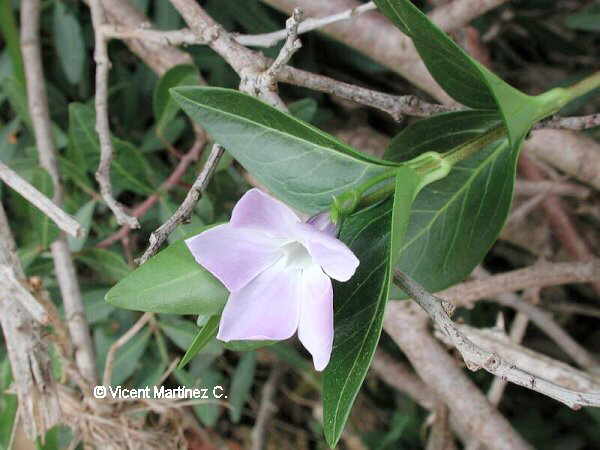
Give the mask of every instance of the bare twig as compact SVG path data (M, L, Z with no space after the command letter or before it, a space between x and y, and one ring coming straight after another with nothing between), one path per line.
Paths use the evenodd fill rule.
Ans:
M541 329L579 365L585 368L592 368L597 367L599 363L595 357L591 354L567 333L555 322L550 314L531 303L523 301L517 296L508 291L491 296L487 295L483 297L492 297L491 301L514 309L524 315ZM461 294L469 291L469 286L475 291L481 290L481 285L471 284L467 282L436 294L440 297L450 302L457 304L462 304ZM510 284L511 273L515 274L517 271L505 274L485 277L479 277L479 281L483 283L487 282L491 285L503 280ZM542 271L546 268L550 268L549 263L541 263L529 268L529 270L537 268ZM532 286L528 288L538 290L542 286ZM494 277L505 277L499 279ZM478 272L482 272L481 268Z
M351 8L341 12L332 14L325 17L317 18L309 18L302 22L298 28L298 34L301 34L318 29L333 23L352 19L366 12L376 9L374 2L369 2L364 4ZM285 39L288 35L287 30L280 30L274 32L256 35L234 35L235 39L241 44L247 46L270 47L274 46L280 41Z
M561 117L555 116L541 121L535 125L533 129L539 129L543 128L548 129L555 129L582 130L595 127L600 126L600 113L590 114L592 115L569 117Z
M434 408L436 400L434 394L410 368L401 363L396 361L391 356L378 349L372 363L372 368L382 380L399 391L407 394L420 405L424 408L430 410Z
M494 297L502 293L511 292L534 287L542 287L573 283L583 283L600 279L600 259L596 258L587 262L547 263L513 271L480 280L468 281L449 288L435 294L446 299L451 299L455 305L469 307L474 301L484 298Z
M413 303L408 301L401 302L391 301L387 306L384 321L384 329L405 354L420 377L450 409L452 415L466 433L476 439L490 449L499 450L532 449L513 428L510 424L487 400L472 381L464 374L453 359L437 340L433 338L427 329L427 315Z
M495 328L477 328L464 324L456 324L459 330L463 333L476 345L497 353L506 360L553 383L567 388L584 392L600 392L600 379L592 372L585 372L574 368L567 364L516 343L502 331ZM441 339L447 342L447 336Z
M236 42L228 32L218 24L195 2L188 0L172 0L173 4L196 35L206 39L208 45L226 60L242 79L242 87L258 86L257 82L269 68L265 66L266 60L257 56L250 50ZM142 264L155 254L169 235L179 224L188 219L206 187L224 152L223 148L215 143L203 168L180 206L167 221L151 234L148 247L138 262ZM273 90L273 85L269 83L260 86L258 95L269 98L272 104L281 108L286 107ZM290 21L290 35L294 38L290 40L292 47L296 47L297 36L294 36L299 22L298 16ZM289 58L294 53L289 49L284 49L282 59ZM272 72L276 73L280 70L276 67ZM249 93L256 95L256 90Z
M292 57L302 46L300 39L298 37L298 28L302 21L302 17L303 13L301 9L295 8L291 17L287 20L286 25L287 38L279 53L276 58L267 69L256 77L257 87L255 94L265 101L277 107L282 110L287 110L285 105L278 96L272 94L277 92L277 78L279 74ZM251 86L245 87L242 83L241 89L247 91L252 90Z
M600 406L600 393L588 393L566 388L556 384L546 379L526 371L500 357L497 353L486 350L474 344L451 320L447 310L445 301L427 292L423 287L403 273L397 270L394 274L394 281L404 290L423 308L452 344L460 353L469 369L474 371L482 368L494 375L501 377L511 382L538 392L561 402L574 409L578 409L584 406Z
M400 120L403 114L424 117L439 113L462 109L456 106L448 106L426 102L413 95L400 96L392 95L346 83L324 76L286 66L281 68L277 76L278 81L306 87L333 95L378 109L389 114L396 120ZM164 45L211 44L211 33L195 33L188 29L172 31L162 31L140 27L133 29L123 29L110 25L105 25L104 29L107 36L123 39L138 39ZM473 17L502 2L497 0L489 0L476 11L469 6L469 2L452 2L451 6L439 7L433 15L434 19L441 22L450 29ZM333 13L321 19L308 19L298 25L298 34L357 16L372 9L369 3L361 5L357 4L340 13ZM540 123L535 128L545 128L548 123L548 128L579 129L595 126L595 115L570 118L555 118ZM271 33L264 35L249 36L232 34L231 37L238 43L245 45L258 45L272 42ZM278 41L289 36L289 29L278 31L272 34ZM254 52L244 54L253 54L257 62L263 66L269 62L261 54ZM276 7L279 0L274 0ZM223 33L219 30L214 35Z
M131 328L112 344L107 353L106 358L103 376L103 385L108 387L111 383L111 379L114 361L117 351L123 346L132 338L150 321L154 314L149 312L143 314Z
M154 30L141 27L129 29L113 25L104 25L103 30L106 37L120 39L138 39L155 43L173 46L206 44L207 40L202 37L198 36L188 29L169 31ZM352 19L366 12L376 9L373 1L342 12L319 18L309 18L302 22L298 28L298 34L303 34L318 29L335 22ZM233 38L240 44L245 46L270 47L287 38L288 34L287 28L273 32L253 35L232 34Z
M252 450L263 450L265 443L266 428L269 422L276 410L276 407L273 401L279 381L284 372L281 366L275 365L271 370L269 376L262 389L260 405L254 427L252 430L251 437L252 442L251 447Z
M137 55L160 77L167 71L173 67L182 64L192 64L192 59L189 54L175 47L163 43L146 41L137 39L126 39L125 44L130 48L133 53ZM149 20L137 7L130 2L125 0L103 0L103 4L107 18L111 23L124 29L142 29L148 26ZM86 0L88 4L90 0Z
M108 112L108 76L110 65L108 54L107 43L102 31L102 27L105 22L105 15L102 0L90 0L91 12L94 31L95 46L94 57L96 65L96 88L95 97L96 119L96 130L99 137L101 153L99 166L96 172L96 179L99 183L102 196L108 206L116 217L118 223L133 228L139 228L139 224L136 218L128 215L113 196L110 178L110 168L114 153L110 131Z
M167 192L177 185L191 164L197 160L206 141L204 134L198 134L193 146L190 149L181 159L173 171L158 189L159 192ZM156 203L160 198L160 193L154 193L132 210L132 215L137 218L143 217ZM98 243L96 247L105 248L122 239L127 236L131 228L127 226L122 226L120 230Z
M47 343L44 339L44 328L33 317L20 301L15 301L10 289L1 289L0 294L0 320L19 402L19 414L24 430L32 440L39 436L44 436L45 432L60 420L61 412L57 399ZM2 204L0 202L0 265L11 268L16 278L23 279L24 275L16 251L15 245Z
M515 194L520 195L535 196L533 195L543 194L547 195L552 194L578 198L579 199L585 199L589 197L590 193L590 189L580 185L573 183L553 181L530 181L518 179L515 185Z
M140 265L146 262L149 258L155 254L170 234L178 225L191 217L194 208L208 184L215 170L224 151L223 147L215 143L202 170L194 182L191 189L188 192L184 200L171 217L150 235L148 247L138 262Z
M0 179L17 192L47 216L62 230L75 237L80 236L83 230L79 223L33 186L8 167L4 163L0 162Z
M553 130L552 129L532 131L531 138L526 141L524 146L525 154L547 163L559 169L569 175L595 188L600 190L600 171L596 169L600 166L600 144L590 137L568 131Z
M19 302L36 321L44 325L49 321L48 316L45 310L31 293L18 279L12 266L0 264L0 284L6 292L7 297Z
M569 215L568 215L561 199L555 196L549 196L543 200L542 205L547 218L554 232L562 243L571 257L581 261L586 261L592 259L593 255L584 239L580 236L574 224ZM525 177L533 181L543 181L545 178L540 169L536 166L534 162L525 155L521 155L519 162L519 166ZM594 281L592 286L597 294L600 294L600 281Z
M27 86L28 103L41 165L47 170L52 178L54 187L54 202L59 208L63 200L63 191L56 156L56 150L54 146L43 71L39 38L40 0L24 0L21 5L21 42ZM84 313L83 304L74 266L66 238L64 234L51 244L51 248L55 270L63 301L71 335L76 349L76 361L83 375L90 381L96 380L95 362L89 329Z

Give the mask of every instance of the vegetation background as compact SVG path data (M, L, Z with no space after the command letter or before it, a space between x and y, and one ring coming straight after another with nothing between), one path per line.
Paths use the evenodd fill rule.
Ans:
M101 154L95 127L94 98L94 33L89 8L83 1L47 0L41 3L40 41L49 108L64 190L64 209L84 225L85 236L68 240L91 332L98 374L102 376L109 348L136 323L141 313L117 309L104 302L105 292L135 267L135 260L147 246L149 235L176 210L202 167L211 143L196 148L197 137L186 115L166 114L162 105L167 87L196 80L194 71L185 67L162 78L119 40L110 41L109 113L115 153L111 177L116 198L139 217L141 229L120 233L114 216L103 202L94 176ZM326 448L320 424L320 383L301 347L293 340L254 352L230 352L214 341L185 369L172 371L166 381L167 386L224 385L229 400L177 408L154 409L129 427L148 426L185 434L190 449L250 448L261 404L268 401L277 411L262 432L268 448L293 449ZM578 0L524 0L503 3L451 34L460 45L511 84L533 95L562 83L570 84L600 67L600 3ZM358 449L425 448L433 419L414 399L385 382L384 370L410 367L397 347L384 334L381 345L389 365L371 371L356 404L339 448ZM50 175L40 167L28 104L20 45L20 1L0 0L0 160L47 195L53 195ZM498 408L533 447L543 449L588 449L600 447L600 410L586 408L577 412L527 389L509 385ZM381 112L300 87L282 84L279 91L292 113L332 133L365 152L381 156L391 136L416 119L396 121ZM523 182L517 186L513 214L501 238L482 265L492 273L514 270L544 259L559 261L572 259L541 205L549 193ZM175 357L184 354L197 331L196 318L160 314L116 352L111 383L142 387L159 381ZM294 55L293 66L355 84L395 94L413 94L433 102L430 96L370 56L321 32L302 34L303 49ZM18 250L18 256L30 284L45 292L64 315L50 244L60 232L43 214L5 185L0 185L0 194ZM600 352L598 294L588 285L569 285L530 292L566 331L593 354ZM255 181L231 158L224 157L188 224L179 226L168 239L171 243L196 233L202 226L228 219L232 206ZM561 203L590 254L600 254L600 196L590 182L567 175L546 161L539 164L546 180L562 188ZM199 2L212 17L232 33L255 34L280 30L288 16L259 0L208 0ZM208 85L237 88L241 80L224 59L206 46L184 47ZM8 447L13 435L15 396L6 391L12 382L5 344L0 340L0 448ZM158 29L170 31L184 27L183 19L167 0L130 0ZM516 313L491 301L458 313L472 326L493 327L500 313L509 324ZM570 360L538 327L528 326L522 345L565 361ZM40 449L65 448L80 437L67 426L52 428ZM561 111L561 115L582 115L596 112L600 103L597 91ZM488 389L493 377L482 371L468 374L483 391ZM585 147L598 158L600 126L584 132L596 147ZM263 386L277 368L276 396L265 398ZM184 160L189 162L171 184L163 184ZM441 6L446 0L419 2L426 11ZM268 57L277 56L280 45L263 50ZM548 142L564 153L569 151L561 141Z

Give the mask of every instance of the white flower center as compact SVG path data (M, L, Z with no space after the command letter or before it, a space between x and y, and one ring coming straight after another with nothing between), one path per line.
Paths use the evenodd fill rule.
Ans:
M283 245L281 248L283 255L282 259L286 268L305 269L314 263L313 262L312 258L306 248L301 242L295 241Z

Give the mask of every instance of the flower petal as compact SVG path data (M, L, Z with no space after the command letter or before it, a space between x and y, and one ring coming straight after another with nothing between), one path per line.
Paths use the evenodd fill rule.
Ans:
M281 252L276 242L268 236L254 230L240 229L235 228L228 224L223 224L207 230L184 241L187 245L197 262L204 267L223 283L229 291L234 292L245 286L255 277L277 261L281 256Z
M315 370L322 371L327 365L331 356L334 332L333 319L333 291L331 281L318 265L313 265L303 272L302 283L302 292L303 292L298 332L298 336L303 345L312 354Z
M278 262L260 274L246 286L239 291L231 293L222 315L217 338L225 342L233 340L282 340L287 339L293 335L297 329L300 315L300 270L284 270L285 266L283 262Z
M326 211L317 214L309 218L306 223L311 225L318 230L323 232L333 237L337 237L337 228L335 224L331 221L330 212Z
M295 226L298 238L305 246L315 262L319 264L325 272L330 277L343 282L349 280L353 275L359 265L359 261L350 249L342 242L338 239L314 228L307 224L299 224Z
M290 230L295 224L300 222L299 218L288 206L258 189L254 188L245 193L233 209L230 224L235 227L258 229L266 232L273 236L282 237L290 236Z

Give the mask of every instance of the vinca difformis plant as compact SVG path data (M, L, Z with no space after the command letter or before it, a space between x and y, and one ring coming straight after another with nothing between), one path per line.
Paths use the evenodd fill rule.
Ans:
M258 264L258 255L277 247L239 286L222 274L230 270L222 257L232 253L224 250L216 268L214 250L195 245L217 232L217 228L207 229L186 243L179 240L162 251L122 280L107 294L107 302L128 309L161 313L198 314L203 324L179 366L187 364L210 340L221 337L228 349L249 350L289 337L299 328L300 339L314 356L317 370L323 369L323 394L324 431L328 443L335 447L367 372L381 334L383 315L391 291L392 270L397 267L434 292L463 280L482 259L496 239L508 215L514 185L516 160L524 140L534 124L557 111L571 100L600 86L598 73L570 88L557 88L533 97L513 88L470 57L407 0L376 0L377 7L411 39L431 74L452 98L469 108L458 112L445 113L414 123L394 138L382 159L367 156L311 125L238 91L213 87L176 87L171 89L171 99L163 101L173 115L176 103L276 198L305 216L328 213L340 242L310 223L300 224L324 240L358 258L358 267L341 277L330 273L330 268L317 257L309 241L294 231L300 219L291 219L287 223L269 224L280 228L281 236L273 235L268 228L244 228L254 245L264 239L264 248L243 256L251 259L244 264ZM275 265L285 263L286 251L281 251L281 245L293 244L310 262L294 271L311 270L321 277L339 280L333 282L333 344L329 355L316 357L310 339L303 339L302 318L292 320L295 324L284 333L226 333L233 326L246 329L260 325L260 313L254 310L252 302L244 305L244 312L259 314L250 318L228 302L246 285ZM271 211L274 208L285 208L288 219L294 214L274 199L263 209L248 212L250 217ZM230 239L222 239L222 247L236 248L242 233L231 233ZM305 293L295 300L301 309L316 299ZM280 270L285 284L298 272ZM235 212L230 224L218 225L219 230L235 227ZM314 295L323 295L330 288L328 282ZM286 303L288 295L268 299ZM274 296L266 282L263 295ZM232 254L231 268L240 263ZM317 332L316 338L330 339ZM330 312L324 305L323 317Z

